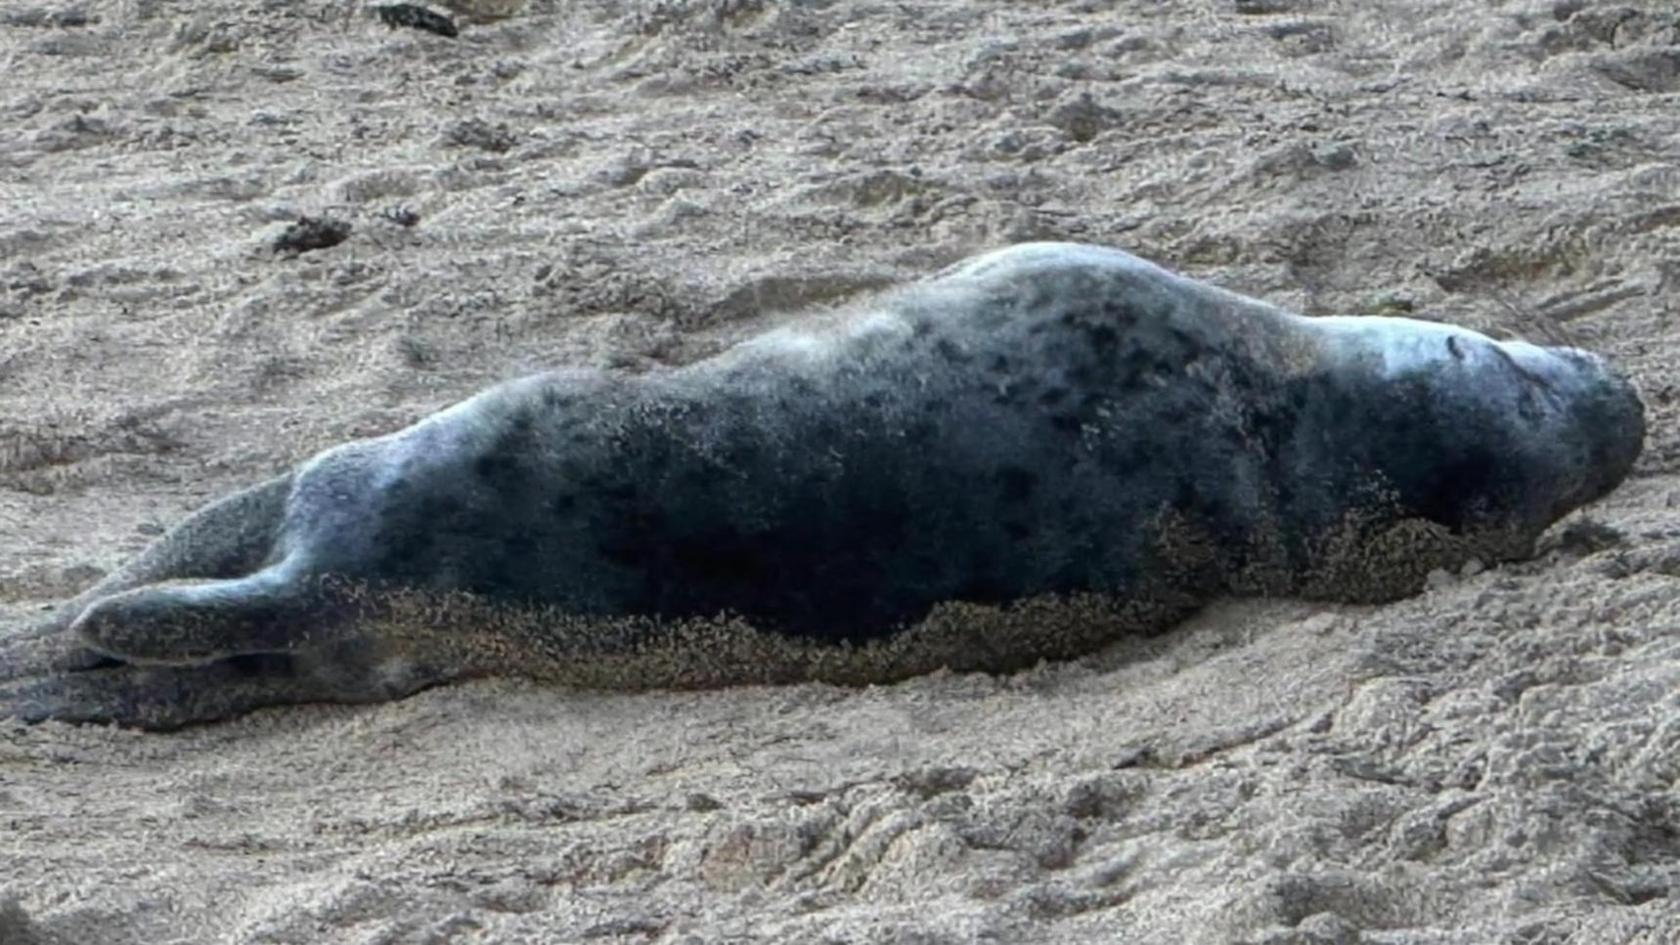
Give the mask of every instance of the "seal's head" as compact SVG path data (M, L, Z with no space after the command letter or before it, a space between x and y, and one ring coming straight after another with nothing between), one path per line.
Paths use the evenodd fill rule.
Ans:
M1355 437L1365 455L1357 457L1382 473L1409 511L1460 532L1501 531L1530 539L1568 512L1609 492L1624 479L1644 446L1643 406L1632 385L1598 356L1578 349L1496 340L1464 328L1410 319L1362 317L1312 319L1325 334L1335 362L1358 377L1367 408L1356 421L1366 426Z
M1624 480L1642 450L1645 436L1644 407L1632 384L1596 354L1573 348L1537 346L1519 341L1487 342L1487 348L1501 364L1489 369L1516 375L1518 410L1536 414L1532 420L1536 431L1551 438L1537 445L1536 458L1549 467L1543 475L1559 489L1544 517L1553 521L1573 509L1605 495Z

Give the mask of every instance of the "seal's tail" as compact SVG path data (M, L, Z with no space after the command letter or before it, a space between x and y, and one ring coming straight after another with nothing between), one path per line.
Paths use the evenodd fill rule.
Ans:
M147 547L140 555L57 609L49 617L13 633L0 634L0 679L85 668L97 662L97 657L73 645L61 632L96 601L156 582L186 579L226 579L247 575L265 566L274 551L293 477L288 473L247 489L199 510Z

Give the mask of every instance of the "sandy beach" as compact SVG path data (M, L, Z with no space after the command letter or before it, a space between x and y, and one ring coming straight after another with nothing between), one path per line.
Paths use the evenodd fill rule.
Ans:
M868 689L813 685L638 693L578 691L516 679L477 680L374 706L298 706L173 733L0 721L0 945L500 943L1253 943L1257 945L1660 945L1680 938L1680 19L1667 3L1286 0L841 2L837 0L457 0L454 38L380 19L372 5L274 0L0 0L0 634L104 575L195 508L345 440L394 430L500 380L567 364L642 370L701 358L793 312L832 305L1012 241L1062 239L1116 245L1201 279L1309 314L1401 314L1601 352L1631 375L1647 403L1648 445L1624 486L1549 531L1532 561L1434 575L1423 595L1375 608L1280 600L1221 601L1171 632L1008 676L941 673ZM303 215L349 225L336 245L279 253L274 242Z

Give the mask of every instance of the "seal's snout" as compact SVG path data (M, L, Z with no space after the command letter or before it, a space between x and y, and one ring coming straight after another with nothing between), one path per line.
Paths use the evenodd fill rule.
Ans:
M1516 359L1545 376L1549 385L1559 397L1561 428L1554 431L1554 447L1573 469L1567 476L1574 484L1559 498L1556 515L1607 494L1625 479L1643 449L1645 433L1644 406L1633 383L1598 355L1573 348L1542 348L1524 345Z
M1592 499L1605 494L1624 480L1643 449L1646 429L1643 403L1631 381L1595 357L1594 362L1598 379L1595 394L1581 399L1577 409L1577 423L1592 453L1591 465L1595 475L1589 486Z
M1524 444L1525 488L1540 523L1549 524L1576 508L1603 497L1624 481L1643 449L1645 430L1644 407L1633 384L1599 355L1571 347L1536 345L1521 341L1490 341L1484 350L1494 356L1479 363L1486 379L1483 390L1496 395L1491 402L1520 420L1525 432L1515 441Z

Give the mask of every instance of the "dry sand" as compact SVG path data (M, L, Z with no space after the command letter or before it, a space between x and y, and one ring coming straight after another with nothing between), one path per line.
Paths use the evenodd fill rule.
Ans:
M944 674L861 691L814 685L674 694L577 693L510 680L451 686L386 706L279 709L174 735L0 722L0 943L890 942L1667 943L1680 940L1680 323L1680 21L1665 1L1183 0L1172 2L537 0L510 18L462 18L458 40L380 24L363 5L312 0L0 0L0 627L82 587L199 504L347 438L393 429L493 381L561 363L644 365L695 358L785 308L828 302L1011 240L1067 238L1121 245L1203 278L1313 313L1406 312L1599 349L1632 371L1649 401L1650 444L1627 485L1550 536L1536 561L1440 578L1420 597L1377 609L1262 601L1220 604L1170 634L1006 678ZM298 214L326 214L354 225L342 245L288 257L268 245Z

